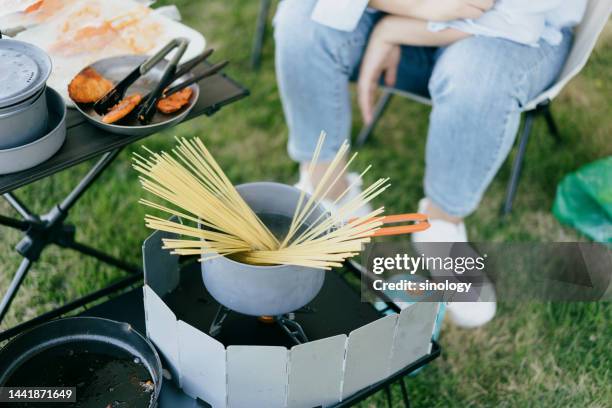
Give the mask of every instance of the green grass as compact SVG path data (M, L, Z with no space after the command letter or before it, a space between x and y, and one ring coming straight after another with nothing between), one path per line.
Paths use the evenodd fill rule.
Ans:
M446 325L442 335L443 356L408 383L414 407L487 406L606 407L612 400L610 349L612 309L608 303L549 304L537 303L501 303L497 318L483 329L465 331ZM286 132L274 75L272 38L268 35L261 71L254 73L247 67L258 2L226 1L176 1L187 23L205 34L211 46L217 49L214 60L231 59L229 73L252 90L251 97L223 109L212 118L199 118L146 140L146 145L154 149L167 148L172 145L172 135L202 136L234 183L257 180L273 180L289 183L296 181L297 166L285 155ZM612 154L610 108L612 85L609 67L612 62L612 37L608 30L602 38L586 69L555 102L554 109L566 143L561 147L554 146L542 122L537 122L514 211L506 223L500 223L498 213L509 174L509 161L505 164L488 191L478 211L467 220L470 237L475 241L577 241L585 239L557 222L550 212L556 187L564 175L591 161ZM135 172L130 169L130 155L138 146L127 149L71 213L70 221L78 225L77 238L128 261L140 262L140 245L149 232L143 225L144 210L136 203L140 193ZM390 176L394 186L385 197L384 203L390 212L412 211L422 194L423 154L429 108L405 100L395 98L371 142L360 152L357 168L371 162L374 166L369 177ZM121 276L119 272L72 252L49 247L30 274L3 325L6 328L104 285ZM19 196L36 211L44 211L64 196L86 171L90 163L73 168L18 191ZM19 233L0 227L0 291L4 291L20 259L12 249L19 239ZM384 406L384 396L380 394L363 403L363 407ZM13 214L6 202L0 202L0 213ZM354 130L360 126L355 114Z

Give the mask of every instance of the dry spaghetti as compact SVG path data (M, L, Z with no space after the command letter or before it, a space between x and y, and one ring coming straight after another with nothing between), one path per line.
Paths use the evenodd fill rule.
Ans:
M200 255L202 259L228 255L242 262L261 265L273 265L286 264L328 269L341 265L344 260L357 254L382 224L379 216L385 210L381 207L364 216L349 220L344 220L378 196L389 186L387 178L381 178L365 189L357 196L343 203L337 211L332 214L324 213L308 224L305 223L345 173L357 154L353 154L346 164L342 165L349 148L347 142L342 145L310 197L301 192L287 235L280 242L243 199L200 139L181 139L171 153L164 152L156 153L147 149L148 158L135 154L133 166L141 174L140 183L145 190L164 200L164 205L145 199L139 200L143 204L179 218L182 222L173 221L150 215L145 216L146 227L180 235L181 239L163 239L164 247L179 255ZM323 132L319 139L308 171L312 173L325 140ZM349 185L333 203L338 205L354 185ZM361 177L369 170L369 166L361 173Z

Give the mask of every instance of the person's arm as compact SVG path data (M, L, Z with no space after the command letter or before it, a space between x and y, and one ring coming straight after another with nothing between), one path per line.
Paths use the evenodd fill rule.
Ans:
M362 62L357 86L358 94L358 103L365 123L370 123L373 116L374 99L381 74L387 86L394 86L397 74L397 68L400 58L400 45L425 46L440 46L447 45L471 35L455 29L447 29L435 32L428 31L426 21L412 18L390 15L383 18L375 27L370 37Z
M442 21L465 18L477 18L493 6L494 0L317 0L311 15L312 19L320 24L342 31L353 31L368 6L393 15L416 18L421 20ZM545 2L554 0L541 0Z
M448 45L461 39L466 38L470 34L451 28L434 32L429 30L426 21L417 19L392 15L383 18L376 26L371 35L370 44L377 46L381 43L386 43L392 45L431 46L441 46Z
M467 18L474 19L479 17L494 5L494 0L370 0L369 6L392 15L415 18L423 20L444 21Z

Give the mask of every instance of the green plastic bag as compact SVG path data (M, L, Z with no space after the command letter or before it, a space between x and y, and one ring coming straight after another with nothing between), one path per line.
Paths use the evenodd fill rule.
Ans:
M612 243L612 156L602 159L584 166L577 171L566 176L558 186L555 201L553 207L553 213L560 222L572 226L596 242Z

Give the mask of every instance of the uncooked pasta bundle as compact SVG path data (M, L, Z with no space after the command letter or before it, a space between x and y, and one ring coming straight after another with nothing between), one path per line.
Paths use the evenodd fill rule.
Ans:
M357 254L382 224L380 215L385 210L381 207L362 217L346 220L351 215L382 193L389 186L387 177L379 179L354 198L343 200L353 185L349 186L333 203L342 205L333 213L324 212L312 221L313 215L356 157L356 153L342 166L350 146L344 142L311 195L301 193L286 236L281 240L276 237L240 195L201 140L197 138L189 139L181 138L171 153L164 152L156 153L146 149L149 154L148 158L135 154L133 166L140 174L142 188L166 202L161 204L145 199L139 200L142 204L180 218L180 222L149 215L145 217L146 227L180 235L181 239L164 239L164 247L179 255L200 255L202 260L218 256L229 256L241 262L258 265L295 265L328 269L341 265L344 260ZM323 132L320 137L308 171L312 173L325 140ZM369 166L361 173L361 177L369 170Z

